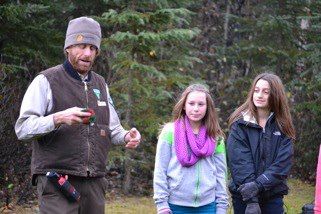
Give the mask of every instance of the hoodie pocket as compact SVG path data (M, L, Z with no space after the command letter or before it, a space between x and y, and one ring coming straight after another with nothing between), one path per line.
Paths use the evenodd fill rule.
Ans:
M169 181L169 185L170 191L176 190L179 189L183 182L183 176L181 173L181 175L174 177L176 178L171 178Z

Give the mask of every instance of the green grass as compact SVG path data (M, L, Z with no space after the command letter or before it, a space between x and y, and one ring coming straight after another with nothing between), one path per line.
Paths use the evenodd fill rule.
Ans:
M156 210L152 196L148 197L127 196L123 195L117 195L114 193L110 193L107 195L106 206L106 214L110 213L115 214L156 214ZM290 194L285 197L285 209L288 214L297 214L301 213L302 206L305 204L310 203L314 200L315 187L295 179L289 179ZM15 206L13 211L7 210L2 213L10 213L29 214L38 213L38 209L37 205L32 207L19 206ZM232 208L228 212L228 214L233 214Z
M145 197L123 196L115 198L116 197L107 196L106 213L121 214L125 213L128 214L155 214L156 212L155 206L152 197ZM304 204L312 202L314 198L314 194L315 190L313 186L294 179L289 180L290 193L285 198L285 202L287 214L297 214L301 213L301 209ZM227 213L233 213L231 210Z
M132 196L126 197L127 196L122 196L120 197L115 199L111 199L107 196L107 202L106 207L105 209L106 213L121 214L151 214L156 213L156 209L154 205L154 201L153 201L152 197L136 197Z
M293 179L290 179L288 184L290 189L289 193L285 198L285 203L287 211L288 214L296 214L301 213L303 205L314 201L315 191L315 187L311 185L304 183L301 181Z

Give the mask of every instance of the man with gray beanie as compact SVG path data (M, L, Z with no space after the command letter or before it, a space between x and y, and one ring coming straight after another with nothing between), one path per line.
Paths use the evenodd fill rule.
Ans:
M101 36L101 29L99 23L92 18L80 17L70 21L67 29L64 50L67 58L64 63L40 72L27 89L22 102L20 114L15 126L16 134L20 140L32 140L32 156L31 163L32 183L37 186L40 213L104 213L105 205L106 182L105 177L107 155L111 144L126 144L126 148L135 148L139 145L141 138L139 131L133 127L130 131L123 130L109 94L108 88L103 77L91 70L94 62L100 50Z

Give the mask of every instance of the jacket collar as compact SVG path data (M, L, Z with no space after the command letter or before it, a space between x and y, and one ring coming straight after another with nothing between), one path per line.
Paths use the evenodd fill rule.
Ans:
M255 117L250 112L250 111L246 110L248 111L242 112L241 112L243 116L244 117L240 120L239 121L240 123L249 126L247 125L254 127L261 128L258 123ZM272 118L274 118L274 112L271 112L267 120L267 124L271 122Z
M243 120L248 123L258 124L257 120L256 119L250 112L251 111L247 111L245 112L241 112L243 116Z
M78 72L74 69L69 61L70 60L65 60L65 63L64 61L63 66L67 73L73 78L80 81L83 81L81 77ZM84 81L89 82L91 79L91 71L89 71L87 77L85 77Z

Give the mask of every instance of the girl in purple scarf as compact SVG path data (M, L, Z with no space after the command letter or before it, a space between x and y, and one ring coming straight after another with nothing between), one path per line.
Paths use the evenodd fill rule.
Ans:
M226 187L226 166L224 140L223 141L224 134L220 127L215 107L214 102L207 88L200 84L195 84L188 87L182 94L179 100L173 110L173 123L169 123L165 125L159 137L156 155L154 175L154 197L158 214L173 213L214 213L225 214L228 207L228 199Z

